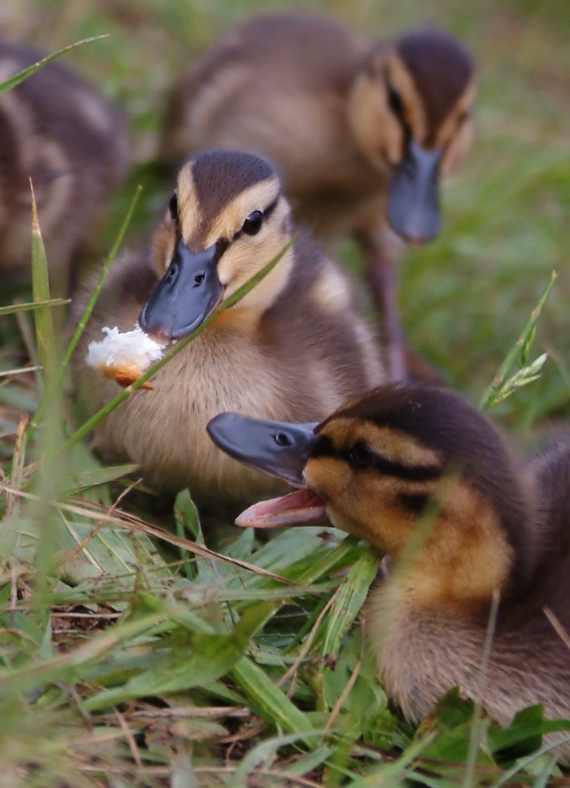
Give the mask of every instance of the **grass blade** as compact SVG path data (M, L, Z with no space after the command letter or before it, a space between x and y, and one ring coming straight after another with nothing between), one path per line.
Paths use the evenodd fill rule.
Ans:
M280 726L286 731L297 734L310 734L314 736L316 732L307 716L294 705L285 694L268 677L264 671L248 658L243 656L231 671L231 675L251 701L262 718ZM305 741L309 746L313 740L311 736L307 737L303 736Z
M54 374L57 361L55 347L55 337L51 307L44 305L50 302L50 292L49 277L46 254L38 218L36 201L32 183L30 180L30 186L32 194L32 282L34 302L42 302L44 306L38 306L35 313L36 340L39 359L44 371L46 378Z
M380 562L379 557L371 551L366 551L351 568L343 584L339 589L326 621L326 632L323 644L322 653L326 655L338 656L343 639L360 613L368 593L371 583L375 580Z
M505 398L509 394L503 394L504 387L510 383L506 380L508 373L520 355L524 360L528 358L529 347L532 341L537 323L543 308L557 278L557 273L553 271L549 282L545 290L526 325L508 354L495 377L481 398L479 404L480 409L487 409ZM519 382L518 386L526 384Z
M83 39L65 47L39 61L31 66L26 68L0 84L0 95L12 89L39 70L44 66L58 58L65 53L83 45L104 39L110 37L106 34Z
M48 307L50 308L58 306L64 306L70 303L71 299L57 298L44 301L39 300L33 302L18 304L14 304L2 307L0 307L0 317L6 315L24 311L36 310L41 307Z
M91 298L82 316L71 340L64 354L60 375L60 382L62 381L66 369L69 364L87 323L92 313L106 278L119 250L131 221L140 197L143 188L139 185L135 192L124 220L109 254L105 262Z

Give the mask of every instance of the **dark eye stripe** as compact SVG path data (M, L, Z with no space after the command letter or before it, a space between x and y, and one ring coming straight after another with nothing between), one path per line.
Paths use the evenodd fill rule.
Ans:
M401 507L412 514L421 515L426 507L430 497L426 494L400 493L397 497L397 501Z
M178 224L179 220L178 202L177 193L175 190L170 199L168 206L169 213L172 220L175 224Z
M264 210L263 214L264 220L266 220L270 217L274 210L278 202L279 198L279 194L272 203Z
M311 458L328 457L346 462L354 468L363 472L375 470L385 475L394 476L409 481L424 482L439 479L442 475L442 468L434 465L421 465L409 466L393 461L374 453L373 460L367 468L357 468L351 461L351 447L344 448L339 450L335 448L328 436L320 435L311 452Z
M384 79L388 96L388 103L391 110L401 126L407 140L409 140L412 136L411 128L407 119L405 109L401 95L396 89L392 87L387 69L384 70Z

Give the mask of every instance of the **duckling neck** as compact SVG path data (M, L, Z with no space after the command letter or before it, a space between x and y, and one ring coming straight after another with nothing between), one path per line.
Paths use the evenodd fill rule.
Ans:
M517 567L517 557L499 515L476 490L467 487L462 489L454 502L445 506L433 525L425 524L429 531L421 548L413 556L413 546L396 554L394 571L389 580L402 595L402 599L414 607L448 609L467 614L480 612L488 607L496 590L503 596L510 592L510 584ZM520 522L520 527L524 532L526 523Z

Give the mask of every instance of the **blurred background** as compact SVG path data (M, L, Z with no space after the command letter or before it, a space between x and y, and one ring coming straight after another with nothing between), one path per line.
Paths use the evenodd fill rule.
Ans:
M373 38L382 39L410 27L434 23L463 40L478 62L480 83L477 117L478 137L473 154L443 189L444 229L435 243L407 252L401 268L401 308L408 336L419 351L441 371L446 381L476 400L481 395L522 329L554 270L560 275L539 323L532 356L546 350L550 355L541 380L520 391L498 408L499 415L522 435L543 416L556 417L568 413L570 385L570 4L552 0L391 0L310 0L283 2L255 0L1 0L0 24L4 37L51 52L84 37L108 33L110 38L84 46L64 56L64 60L123 107L128 117L134 157L132 177L110 206L110 223L100 238L100 260L110 245L138 183L144 184L144 193L127 241L130 245L147 241L173 183L173 175L156 162L157 143L167 94L179 72L235 23L250 15L282 9L325 14ZM361 275L361 263L352 244L346 243L333 251L350 265L356 277Z

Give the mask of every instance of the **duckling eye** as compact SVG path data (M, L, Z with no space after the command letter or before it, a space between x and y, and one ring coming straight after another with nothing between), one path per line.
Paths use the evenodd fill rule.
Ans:
M366 468L371 466L374 462L375 457L374 453L366 443L362 442L357 442L350 450L348 456L349 461L352 466L358 468Z
M264 216L262 211L257 210L250 213L245 220L242 226L242 230L245 234L253 236L257 234L260 230L262 226Z
M178 201L176 192L174 192L169 202L168 208L170 216L173 222L178 222Z

